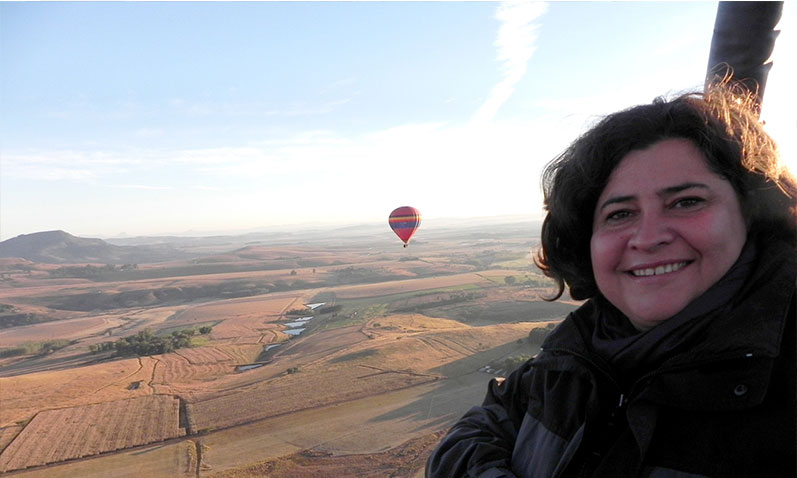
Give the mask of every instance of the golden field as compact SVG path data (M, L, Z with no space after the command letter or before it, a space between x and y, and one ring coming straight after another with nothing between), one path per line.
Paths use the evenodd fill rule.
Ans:
M47 279L52 266L34 264L29 274L7 273L11 280L0 281L0 303L50 320L0 329L0 351L60 339L58 349L0 358L0 473L28 477L185 477L314 476L386 476L379 470L393 469L393 476L417 476L440 433L481 398L491 375L480 370L486 365L513 355L533 355L538 347L527 340L530 330L562 319L575 305L545 303L539 297L547 291L544 280L528 261L529 238L510 237L505 240L494 239L481 246L455 239L411 245L407 250L387 245L250 246L231 252L221 252L189 263L143 264L127 278L114 276L107 280ZM101 344L145 333L166 337L194 328L193 346L153 355L122 357L95 349ZM210 327L210 333L197 333L200 327ZM209 263L214 273L202 273Z

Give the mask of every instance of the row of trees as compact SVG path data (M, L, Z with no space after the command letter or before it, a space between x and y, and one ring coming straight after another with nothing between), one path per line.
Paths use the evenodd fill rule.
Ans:
M495 361L490 364L491 367L498 370L502 370L507 374L523 364L530 359L532 355L525 353L509 356ZM555 329L558 324L553 322L543 326L539 326L532 329L528 335L528 342L537 346L541 345L550 333Z
M509 286L518 285L523 285L535 287L548 287L552 285L552 281L544 277L534 274L530 276L524 273L523 280L519 282L518 278L514 276L505 276L504 279L505 284Z
M400 313L408 313L417 312L426 309L471 301L484 296L484 294L482 294L471 292L465 292L461 293L457 293L443 294L436 300L419 303L407 306L400 306L392 308L391 312Z
M55 339L47 341L27 343L19 346L0 349L0 358L4 358L9 357L25 355L45 355L53 352L70 344L71 342L65 339Z
M13 306L6 304L0 304L0 329L51 321L56 320L53 316L19 311Z
M82 278L95 279L100 277L105 274L120 271L138 270L138 264L125 264L117 266L112 264L107 264L103 266L84 265L86 266L63 266L50 272L51 277L68 278Z
M553 322L548 324L544 327L535 327L529 332L528 339L531 344L539 346L544 342L547 337L556 327L559 324Z
M198 331L194 329L186 329L173 332L169 335L154 335L149 328L135 335L121 338L113 342L106 342L89 345L90 352L94 354L111 351L115 351L115 356L127 356L134 355L143 356L167 353L182 348L190 347L192 343L192 338ZM209 325L198 328L199 334L209 334L212 329Z
M494 369L504 371L506 375L507 375L533 357L529 354L518 354L506 357L491 364Z

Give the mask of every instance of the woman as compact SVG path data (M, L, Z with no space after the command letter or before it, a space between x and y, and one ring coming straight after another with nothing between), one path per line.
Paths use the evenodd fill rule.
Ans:
M796 182L781 163L775 145L758 123L751 97L736 96L724 87L713 87L704 94L691 94L636 107L606 117L547 166L543 179L547 215L542 228L542 249L536 262L558 285L557 299L567 286L573 299L588 299L547 338L539 355L504 379L491 380L483 406L473 408L455 424L429 459L426 477L700 477L796 477L795 281L797 274Z

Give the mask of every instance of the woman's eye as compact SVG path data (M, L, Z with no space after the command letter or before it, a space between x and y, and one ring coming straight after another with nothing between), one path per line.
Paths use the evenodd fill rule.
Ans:
M675 208L685 209L694 207L704 202L704 198L692 197L688 197L686 198L682 198L677 200L673 202L672 207Z
M627 210L620 210L609 213L606 217L606 222L615 222L624 220L631 216L631 211Z

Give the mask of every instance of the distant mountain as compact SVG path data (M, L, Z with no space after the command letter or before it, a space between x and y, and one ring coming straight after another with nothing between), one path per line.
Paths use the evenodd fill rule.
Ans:
M48 231L22 235L0 242L0 258L14 257L26 259L33 262L58 264L83 263L119 264L160 262L185 258L188 254L168 246L116 246L99 239L77 237L62 231Z

